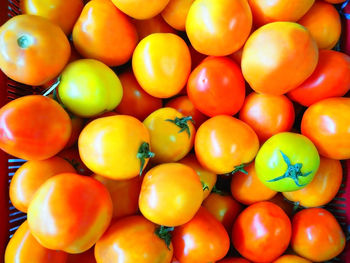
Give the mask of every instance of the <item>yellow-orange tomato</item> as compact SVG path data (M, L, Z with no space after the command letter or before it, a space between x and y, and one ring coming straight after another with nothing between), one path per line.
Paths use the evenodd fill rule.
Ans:
M176 31L170 26L165 22L161 15L157 15L157 16L147 19L143 20L134 20L133 23L135 26L140 40L154 33L171 33L176 34Z
M5 263L62 263L66 263L67 254L61 251L53 250L48 249L44 247L34 238L29 229L27 220L18 228L18 229L10 240L6 248L5 255Z
M277 192L272 190L263 184L258 177L256 173L255 166L255 162L252 163L245 167L244 168L247 173L239 172L233 174L231 182L231 192L233 197L238 201L244 204L249 205L261 201L265 201L270 199L275 196Z
M292 0L294 1L286 0L276 0L272 1L266 0L248 0L250 6L252 11L254 24L258 26L273 22L280 21L286 21L295 22L301 18L312 6L316 0Z
M139 199L139 207L142 214L149 220L157 224L167 226L178 226L186 223L194 216L200 207L203 199L202 186L198 176L194 170L188 166L178 163L168 163L156 166L147 172L142 183Z
M40 16L46 18L61 27L61 28L66 35L70 34L74 25L80 14L83 8L84 4L82 0L71 0L67 1L57 0L21 0L20 3L21 10L23 14L27 14Z
M309 77L313 72L317 65L318 59L318 50L317 45L306 28L296 23L290 22L274 22L261 27L252 34L247 41L244 47L242 58L242 71L246 80L256 92L277 95L281 95L297 87Z
M339 14L335 7L331 4L320 1L316 1L312 8L297 22L306 27L309 31L320 49L331 49L335 46L338 41L340 37L341 31L341 22Z
M247 0L196 0L192 5L189 10L186 22L186 32L193 47L199 52L208 55L219 56L223 56L231 54L241 48L247 39L250 33L252 25L252 15Z
M14 80L28 85L39 86L49 81L58 75L67 63L70 56L70 46L66 36L60 27L46 19L38 16L30 15L19 15L10 19L0 27L0 68L6 75Z
M109 0L92 0L85 6L77 22L74 27L72 35L74 45L80 54L87 58L93 58L99 60L109 66L117 66L125 63L130 59L135 48L138 40L136 29L129 18L113 5L113 3Z
M93 247L85 252L78 254L68 254L67 261L66 263L96 263L96 260L94 254L94 247Z
M284 255L272 262L275 263L312 263L312 262L299 256L295 255Z
M162 12L161 14L165 21L174 28L178 30L184 31L186 22L187 15L192 4L193 4L194 0L170 0L170 1L166 7Z
M178 35L167 33L156 33L148 36L139 42L134 52L132 60L132 65L135 76L141 86L146 92L155 97L162 98L167 98L175 95L180 92L185 85L191 69L191 58L189 50L184 40L182 40Z
M13 205L19 210L23 212L27 212L28 207L34 195L41 185L48 179L57 174L62 173L68 172L72 173L76 172L72 165L67 161L60 157L52 157L52 158L40 161L29 161L23 164L15 173L11 181L9 192L10 198Z
M146 0L148 1L142 0L112 0L112 1L118 8L129 16L134 18L137 19L147 19L155 16L161 12L166 6L168 4L169 0Z
M342 182L342 167L340 161L321 157L320 161L320 165L314 178L306 187L297 191L289 192L284 192L283 195L291 201L296 202L305 207L315 207L322 206L330 202L337 194Z

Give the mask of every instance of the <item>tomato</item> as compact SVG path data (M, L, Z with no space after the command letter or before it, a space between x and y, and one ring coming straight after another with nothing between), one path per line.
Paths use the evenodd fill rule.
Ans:
M248 95L244 102L243 106L240 111L239 118L246 123L251 126L258 136L260 141L263 142L270 138L273 135L281 132L290 131L292 127L294 122L295 116L294 108L292 103L289 99L282 95L275 95L261 94L253 92Z
M8 103L0 109L0 148L4 151L13 156L27 160L42 160L47 159L55 155L64 148L70 137L72 128L69 116L64 110L56 101L40 95L29 95L14 100Z
M0 68L7 76L16 81L29 85L38 86L44 84L58 75L67 63L70 55L70 46L67 37L59 27L46 19L38 16L28 15L18 15L10 19L0 27Z
M119 77L122 85L123 91L123 95L122 99L120 103L115 110L117 112L120 114L129 115L133 116L142 121L149 115L154 111L162 107L162 100L158 98L153 97L144 91L138 83L132 71L127 71L120 74Z
M187 15L192 4L193 4L194 0L170 0L168 4L161 14L165 21L171 26L176 29L181 31L185 31L185 28Z
M198 176L194 170L188 166L178 163L169 163L156 166L147 172L142 183L139 199L139 208L144 217L157 224L167 226L176 226L184 224L193 218L200 207L203 199L202 186Z
M222 114L233 115L237 113L243 104L245 96L245 82L240 67L227 57L209 57L203 61L200 65L195 68L190 75L187 86L187 93L190 99L198 110L208 116L213 116Z
M74 46L82 56L99 60L109 66L116 66L124 64L130 59L138 41L138 38L136 30L130 19L118 9L115 6L110 0L92 0L85 5L85 6L77 22L74 26L72 35Z
M45 1L41 0L20 0L20 7L23 14L27 14L40 16L46 18L52 22L58 25L62 29L65 34L70 34L76 21L78 18L83 8L84 4L82 0L72 0L68 1L54 0Z
M81 253L91 248L102 235L109 225L112 217L112 201L107 189L98 181L89 177L79 175L72 173L62 173L50 178L38 189L31 202L28 209L28 222L31 232L36 239L45 247L56 250L62 250L69 253Z
M170 26L165 22L161 15L158 15L151 18L143 20L134 20L133 23L135 26L140 40L154 33L171 33L176 34L176 31Z
M241 165L251 162L254 158L259 148L259 140L252 128L243 122L233 117L225 115L218 115L204 122L198 130L195 139L195 151L197 159L203 167L217 174L229 173L241 167Z
M166 244L167 235L162 235L161 229L141 216L131 216L119 220L112 224L95 246L95 255L97 263L111 263L115 262L122 263L170 263L173 255L173 247L170 240L168 240L169 244Z
M260 26L269 23L279 21L286 21L295 22L301 18L312 6L316 0L299 0L295 1L283 0L279 0L271 2L268 0L248 0L253 16L253 20L255 25Z
M193 154L188 154L186 157L179 161L179 162L188 166L195 170L195 171L199 177L201 182L203 186L203 200L207 198L211 192L217 180L217 176L216 174L209 171L202 167L197 160L195 155Z
M308 137L316 146L321 155L328 158L341 160L342 159L350 159L350 98L335 98L331 98L320 101L312 105L307 109L302 118L301 127L302 134Z
M225 256L229 249L230 242L229 237L225 229L221 223L203 207L201 207L191 221L174 229L172 241L174 248L174 256L182 263L188 263L197 262L195 263L214 262L219 260Z
M235 52L228 56L232 59L240 66L241 64L242 57L243 51L243 47L241 48Z
M326 2L334 4L342 3L346 1L347 0L323 0Z
M48 263L46 262L55 263L66 263L67 254L61 251L50 250L42 246L33 236L30 231L28 227L28 223L26 220L17 230L14 235L10 240L6 248L5 255L5 263L29 263L33 262L38 263Z
M277 193L274 197L268 200L268 201L273 203L275 204L284 210L284 211L288 216L289 218L293 218L292 217L294 213L295 205L284 197L282 194L283 193Z
M253 204L247 208L239 215L234 224L232 232L232 241L234 246L242 256L252 261L261 262L271 262L280 256L287 248L290 241L292 231L291 227L291 223L288 217L282 209L273 203L264 201Z
M189 50L185 42L178 35L167 33L156 33L148 36L140 41L134 52L132 60L132 65L135 76L140 85L146 92L155 97L162 98L167 98L176 95L185 85L191 69L191 59Z
M336 8L332 4L326 3L322 1L316 1L309 11L297 22L307 28L317 43L318 47L321 49L331 49L335 46L339 39L341 34L341 21L340 16Z
M158 163L175 162L186 156L193 147L195 132L195 128L191 121L192 120L191 116L184 116L179 112L172 108L166 107L157 110L150 114L143 122L150 134L151 147L155 155L152 161Z
M314 262L321 262L329 260L335 257L341 253L345 246L345 236L339 224L333 215L325 209L319 208L308 208L300 211L294 216L292 222L293 230L291 242L291 245L294 251L299 255Z
M275 95L281 95L297 87L307 79L313 72L317 66L318 58L318 49L316 43L311 36L307 29L297 23L287 22L274 22L261 27L251 34L244 47L242 58L242 71L246 81L250 84L251 88L257 92Z
M298 256L294 255L284 255L279 258L276 260L272 262L275 263L312 263L312 262L308 260Z
M248 205L261 201L265 201L270 199L276 195L276 191L272 190L263 184L258 177L255 168L255 163L254 161L244 168L247 173L239 172L233 174L231 182L231 192L233 197L238 201L243 204Z
M94 247L93 247L85 252L78 254L69 254L67 258L67 262L65 263L97 263L95 259L94 252Z
M161 12L166 6L168 4L169 0L150 0L146 1L142 0L112 0L112 1L118 8L129 16L134 18L137 19L146 19L151 18L155 16Z
M350 57L343 53L331 50L320 50L318 64L312 75L303 83L298 87L288 93L288 97L302 105L309 106L323 99L334 97L343 96L350 90Z
M251 262L243 258L227 258L225 259L224 259L220 261L217 262L219 263L249 263Z
M65 149L58 154L58 156L64 159L70 163L75 169L78 174L83 175L89 176L93 174L93 172L89 170L86 166L82 161L79 154L78 147L76 146L75 146Z
M193 47L199 52L207 55L218 56L223 56L228 55L236 51L242 47L250 33L252 25L252 15L247 0L238 0L234 1L228 0L195 0L189 9L186 21L186 33Z
M172 263L180 263L174 256L171 262Z
M255 160L255 166L257 175L261 182L271 189L280 192L284 192L295 191L303 188L311 182L315 175L319 167L320 159L318 152L314 144L306 137L300 134L287 132L283 132L273 136L263 144L258 153Z
M125 115L117 115L108 117L100 118L93 121L86 126L81 133L79 139L78 144L80 156L86 166L95 173L111 179L117 180L128 179L136 176L141 173L147 164L150 157L155 155L149 150L150 138L149 133L147 129L140 121L133 117Z

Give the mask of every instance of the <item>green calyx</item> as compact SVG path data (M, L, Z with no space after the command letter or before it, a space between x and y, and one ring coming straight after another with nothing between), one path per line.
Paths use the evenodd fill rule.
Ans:
M209 192L209 187L205 182L201 181L203 191L208 190Z
M141 162L139 175L141 176L145 163L145 160L151 158L155 156L156 155L152 152L150 150L149 144L147 142L143 142L140 146L138 150L137 157Z
M231 174L235 174L237 172L241 172L245 174L249 174L248 173L244 168L246 165L247 164L243 164L233 167L235 168L231 173Z
M163 239L166 244L168 249L170 250L170 247L169 247L171 243L172 234L171 233L174 229L174 227L170 227L160 226L155 229L155 233L159 238Z
M190 130L188 125L188 121L191 121L193 124L194 122L191 115L186 117L178 118L177 116L174 120L170 119L166 119L165 121L168 121L173 123L179 127L180 128L179 133L186 131L186 132L190 138Z
M25 49L29 47L33 44L33 40L31 36L25 35L20 36L17 40L17 43L20 48Z
M274 182L287 178L291 178L295 183L298 187L302 187L306 185L307 184L300 184L299 181L299 177L306 177L312 173L312 171L308 172L304 174L301 171L302 165L301 163L297 163L293 165L291 163L289 158L281 151L280 152L281 154L288 167L287 166L287 170L283 175L273 179L266 181L269 182Z
M220 190L215 186L213 187L211 192L214 193L215 193L219 195L224 196L228 194Z

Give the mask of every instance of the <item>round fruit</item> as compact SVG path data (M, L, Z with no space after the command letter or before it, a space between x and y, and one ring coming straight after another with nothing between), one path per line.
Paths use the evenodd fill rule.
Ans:
M189 10L194 1L195 0L170 0L168 4L161 14L165 21L171 26L177 30L183 31L185 30L186 20Z

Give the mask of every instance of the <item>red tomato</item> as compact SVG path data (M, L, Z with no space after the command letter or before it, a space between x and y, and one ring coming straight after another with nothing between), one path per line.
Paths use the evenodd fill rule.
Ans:
M65 149L58 154L59 157L61 157L67 161L74 167L78 174L83 175L89 176L92 175L93 172L89 170L80 158L79 152L77 147L75 146L72 147L67 149Z
M135 26L140 40L141 40L151 34L156 33L171 33L176 34L176 31L170 26L165 22L161 15L158 15L151 18L143 20L139 20L133 19L133 23Z
M187 86L187 93L190 99L198 110L209 116L213 116L221 114L234 115L239 111L243 104L245 96L245 84L243 76L239 66L229 58L223 57L209 57L203 61L200 65L195 68L190 75Z

